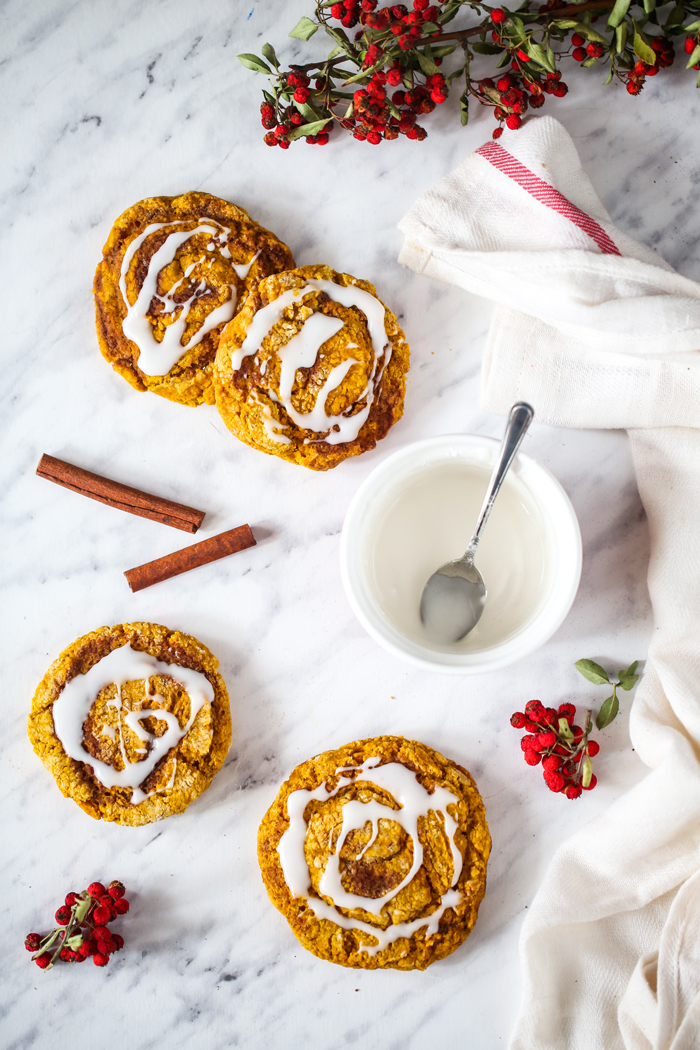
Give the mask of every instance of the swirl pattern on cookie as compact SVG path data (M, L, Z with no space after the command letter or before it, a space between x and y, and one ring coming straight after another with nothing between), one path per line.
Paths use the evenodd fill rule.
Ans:
M221 335L215 370L216 403L227 426L240 438L258 449L315 469L327 469L374 446L402 414L409 350L397 321L369 283L323 266L309 266L265 279Z
M470 774L425 745L395 737L381 737L347 745L338 751L327 752L298 767L281 789L261 825L258 842L261 871L272 902L283 912L301 943L323 959L361 968L423 968L457 948L473 927L483 893L490 841L481 800Z
M71 798L91 816L135 827L182 811L207 788L223 762L232 738L228 696L214 656L194 637L155 624L137 623L99 628L73 643L55 660L36 691L28 721L28 733L35 750L54 777L63 794Z
M126 210L113 227L94 279L98 339L102 353L136 389L152 391L185 404L214 403L212 373L220 333L261 278L294 265L290 250L237 206L205 193L192 192L176 197L149 198Z

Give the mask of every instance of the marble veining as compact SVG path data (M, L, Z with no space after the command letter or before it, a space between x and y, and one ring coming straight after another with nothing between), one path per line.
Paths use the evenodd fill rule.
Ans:
M309 2L200 5L177 0L120 5L101 0L7 0L2 9L3 162L0 168L2 407L3 574L2 843L0 1042L7 1048L219 1047L432 1050L437 1042L485 1049L505 1046L514 1019L519 983L517 940L522 918L555 847L641 777L623 716L604 734L596 791L573 804L547 792L538 773L525 766L508 715L531 698L582 703L591 692L572 664L583 655L621 666L644 655L652 626L645 584L648 538L625 434L564 431L535 424L526 447L562 481L579 513L584 543L583 583L569 618L547 646L508 671L465 680L426 674L392 659L362 631L345 600L337 566L343 514L360 481L388 454L410 441L445 432L502 433L503 420L479 412L479 368L491 305L400 269L396 223L416 197L491 135L491 119L480 113L466 130L455 117L456 97L430 119L427 143L299 145L284 153L264 146L257 114L262 80L243 70L234 56L272 40L285 61L327 45L285 39ZM112 220L144 195L177 193L200 188L236 201L291 245L299 264L321 262L371 280L400 317L413 353L405 417L378 449L323 476L257 453L230 437L213 408L186 409L132 390L98 355L90 283ZM333 967L303 951L264 894L255 856L256 825L294 764L326 748L384 731L423 739L473 770L485 799L494 842L486 896L475 931L462 949L424 974L368 973ZM232 700L234 746L210 790L181 817L139 830L96 824L61 795L29 746L24 727L31 696L48 665L66 644L97 625L144 618L193 632L218 655ZM700 278L696 132L700 103L689 75L676 68L648 82L639 100L579 69L565 76L575 91L548 110L565 123L615 223L653 246L688 277ZM207 510L201 538L248 521L259 539L257 548L131 596L121 572L185 544L173 530L110 510L34 477L42 451ZM35 969L21 943L27 931L46 928L63 893L97 878L122 878L133 905L121 926L128 945L107 967Z

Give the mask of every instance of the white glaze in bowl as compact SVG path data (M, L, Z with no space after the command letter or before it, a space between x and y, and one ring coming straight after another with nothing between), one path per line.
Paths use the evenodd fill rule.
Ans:
M473 435L448 435L417 442L390 456L365 479L352 500L345 519L341 542L341 574L348 599L361 624L388 651L424 669L462 675L498 670L528 655L548 640L565 619L577 592L581 572L582 544L575 512L563 488L545 468L523 453L517 455L483 534L476 561L485 578L488 594L483 618L468 637L453 647L434 644L422 632L418 610L421 591L430 574L441 564L464 553L501 443L497 440Z

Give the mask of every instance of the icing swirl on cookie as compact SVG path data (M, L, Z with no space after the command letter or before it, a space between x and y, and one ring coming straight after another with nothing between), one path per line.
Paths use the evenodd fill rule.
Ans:
M281 368L278 392L267 390L269 398L284 408L291 422L300 428L324 435L322 440L331 445L354 440L368 417L383 373L391 357L392 349L385 330L385 307L376 297L355 285L343 286L329 280L309 278L303 287L286 290L276 299L256 312L251 321L242 345L231 354L232 373L238 372L245 357L257 355L264 340L283 316L284 311L293 304L302 302L305 295L318 291L325 292L330 299L346 307L358 307L365 316L373 350L373 358L367 383L355 403L366 402L359 412L330 415L326 412L327 398L343 381L352 367L361 363L350 357L333 368L317 395L313 409L306 413L298 412L292 402L292 391L298 368L313 366L325 343L345 326L340 319L315 312L304 323L300 331L278 352ZM279 435L272 440L280 441ZM353 412L354 403L348 411Z
M53 705L52 713L55 733L68 756L92 767L94 777L107 788L118 787L132 788L131 803L137 805L155 792L145 793L140 786L170 749L176 746L191 728L200 709L214 700L213 686L202 672L160 661L146 653L135 651L126 643L100 660L85 673L69 680ZM117 696L106 703L117 710L118 727L115 733L105 734L117 741L123 762L121 770L90 755L83 746L83 725L99 692L113 683L117 688ZM164 699L157 694L149 694L149 680L155 674L175 679L187 692L190 702L190 713L186 725L181 728L175 715L162 708L143 707L139 710L126 711L122 699L122 688L126 682L145 680L145 703ZM148 755L145 759L134 762L128 761L123 738L123 723L147 746L135 752ZM167 723L167 731L159 738L144 728L141 721L152 716ZM165 790L173 787L174 773Z
M320 919L327 919L346 929L355 929L376 939L376 945L362 944L360 950L374 955L399 938L408 937L424 927L428 937L437 932L440 919L448 907L454 907L462 900L462 892L456 888L463 865L462 855L454 840L459 826L447 811L447 806L460 800L448 789L437 784L431 794L408 768L396 762L379 765L381 759L374 757L366 760L361 767L341 767L334 772L339 777L337 786L329 792L324 782L316 790L301 789L291 793L287 800L287 812L290 823L279 842L278 853L285 880L293 897L306 899L307 907ZM352 910L358 908L376 916L415 876L423 863L423 850L418 833L418 818L427 815L430 810L441 814L453 861L453 873L450 889L442 895L441 904L429 916L392 924L385 930L341 914L338 909ZM369 820L372 825L372 834L357 859L363 855L377 837L380 819L395 821L411 836L413 847L413 860L410 870L399 885L377 898L370 898L347 892L341 884L340 855L343 844L351 831L362 828ZM320 893L334 902L332 906L316 897L309 897L310 875L304 851L304 846L308 829L303 815L310 800L324 801L335 795L343 786L365 782L387 791L401 807L398 811L377 800L366 802L351 799L342 806L342 825L319 882Z
M198 344L210 330L232 319L238 301L236 284L228 284L229 293L225 302L211 310L200 327L186 343L182 343L189 313L197 298L207 290L207 281L202 277L184 302L175 302L175 294L197 266L203 264L212 265L215 256L204 254L186 266L182 277L162 296L157 292L158 274L174 260L177 251L184 243L197 234L208 232L213 237L206 247L208 252L214 251L227 260L241 279L245 279L259 252L245 265L232 263L228 243L230 229L211 219L185 230L173 230L150 259L147 272L135 302L130 304L127 296L126 279L132 260L146 238L164 227L191 226L191 220L174 220L168 223L152 223L128 245L122 262L119 286L127 311L121 327L125 336L139 347L138 367L146 376L166 375L185 351ZM163 341L157 342L147 314L155 297L163 306L160 316L175 315L165 327Z

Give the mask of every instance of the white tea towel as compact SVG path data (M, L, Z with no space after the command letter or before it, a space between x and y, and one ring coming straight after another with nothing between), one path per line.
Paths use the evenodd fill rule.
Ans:
M557 851L520 935L525 987L511 1050L687 1050L700 1044L700 285L677 274L655 253L616 229L583 170L571 138L556 120L545 116L480 148L455 171L417 201L399 225L406 238L398 260L413 269L497 301L483 368L482 407L505 414L516 399L533 403L538 420L568 427L626 428L629 432L640 494L649 520L651 548L648 582L654 614L654 631L645 673L633 702L630 726L633 745L650 770L646 778Z

